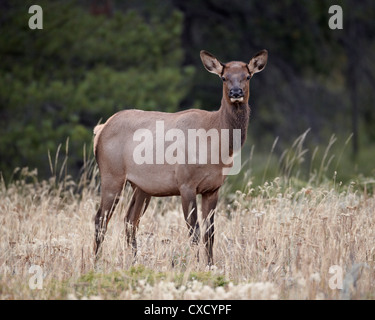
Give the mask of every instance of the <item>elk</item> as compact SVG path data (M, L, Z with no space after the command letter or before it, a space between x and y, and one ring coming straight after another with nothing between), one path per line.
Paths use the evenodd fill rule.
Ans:
M217 163L210 163L210 154L207 163L146 163L140 164L135 162L133 156L139 142L135 141L134 136L137 131L142 128L156 135L156 122L162 122L166 129L176 129L185 134L192 129L203 129L207 132L212 129L219 131L225 129L229 130L231 137L234 130L240 130L240 149L245 142L250 114L249 99L249 83L252 76L265 68L268 57L267 49L260 51L247 63L236 61L225 63L221 62L209 52L202 50L200 56L204 67L211 73L218 75L223 80L223 91L220 108L216 111L209 111L194 109L171 113L130 109L121 111L115 114L104 123L94 128L94 151L101 178L101 202L95 218L95 230L94 253L98 257L107 227L124 186L128 181L134 190L125 218L125 232L128 245L132 247L135 257L137 248L136 233L140 219L146 210L151 197L180 196L184 216L192 244L198 244L200 240L200 229L198 221L197 203L196 198L198 194L202 194L202 222L204 227L203 240L205 247L205 257L208 265L213 265L214 223L214 214L218 199L218 191L223 184L226 176L222 171L226 165L222 160ZM229 156L233 158L234 145L229 142ZM157 142L153 141L148 147L155 151ZM210 145L218 150L220 146L215 146L212 139ZM178 146L187 150L187 144Z

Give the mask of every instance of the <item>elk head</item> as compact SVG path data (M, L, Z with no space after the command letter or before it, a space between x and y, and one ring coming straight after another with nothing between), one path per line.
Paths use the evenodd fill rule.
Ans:
M210 72L218 75L223 80L223 99L225 99L227 103L236 105L242 103L248 103L249 95L249 82L253 75L261 71L265 68L267 62L268 56L267 50L263 50L259 52L252 58L248 64L243 62L235 61L224 64L209 52L202 50L200 53L201 60L206 69Z

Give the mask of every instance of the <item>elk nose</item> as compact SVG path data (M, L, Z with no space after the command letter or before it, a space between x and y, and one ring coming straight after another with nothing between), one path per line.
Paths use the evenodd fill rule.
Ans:
M240 98L244 96L243 91L242 89L238 88L234 88L230 89L229 93L229 97L232 98Z

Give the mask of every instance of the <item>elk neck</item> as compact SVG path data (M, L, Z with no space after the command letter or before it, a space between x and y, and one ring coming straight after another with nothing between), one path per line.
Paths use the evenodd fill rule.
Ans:
M233 129L241 129L241 146L243 145L246 139L247 134L247 130L250 116L250 108L247 101L241 102L243 103L238 103L234 104L230 103L223 96L221 106L219 110L220 118L220 122L221 128L230 130L230 135L232 138ZM229 140L232 141L232 139Z

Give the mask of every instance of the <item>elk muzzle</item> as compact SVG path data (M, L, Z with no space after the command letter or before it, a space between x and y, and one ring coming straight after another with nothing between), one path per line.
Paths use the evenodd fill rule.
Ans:
M229 93L229 97L231 102L242 102L244 98L244 94L242 89L237 87L235 88L230 89Z

